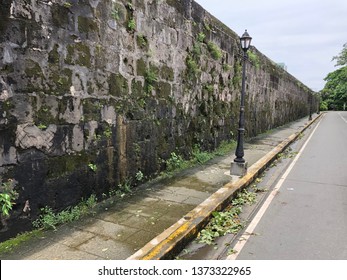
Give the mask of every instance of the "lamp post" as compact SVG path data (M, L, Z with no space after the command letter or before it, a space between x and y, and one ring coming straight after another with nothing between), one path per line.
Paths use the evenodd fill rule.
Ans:
M309 121L313 120L312 119L312 103L313 97L311 93L309 93Z
M240 40L241 46L243 53L243 64L241 96L240 112L239 117L239 123L237 143L237 147L235 153L236 157L231 165L231 172L230 170L231 175L237 175L242 176L246 173L247 167L247 163L244 158L244 149L243 145L244 139L244 133L245 129L244 127L245 119L244 115L245 107L244 102L245 104L245 94L246 70L247 52L250 46L252 38L248 33L246 29Z

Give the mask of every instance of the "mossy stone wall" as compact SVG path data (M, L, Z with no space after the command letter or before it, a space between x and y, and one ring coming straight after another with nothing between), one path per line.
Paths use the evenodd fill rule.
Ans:
M4 0L1 5L0 36L0 172L2 180L13 179L17 182L18 199L10 218L0 226L2 239L28 228L39 213L41 207L47 206L60 210L94 193L99 197L129 180L136 184L135 175L141 171L146 179L167 168L165 163L173 152L188 158L195 144L206 150L213 150L223 141L231 140L236 134L238 123L242 56L237 35L192 0L171 1L167 0L78 0L24 1ZM246 136L250 137L308 114L310 90L252 47L252 60L247 63ZM23 216L22 210L26 201L30 202L31 214Z

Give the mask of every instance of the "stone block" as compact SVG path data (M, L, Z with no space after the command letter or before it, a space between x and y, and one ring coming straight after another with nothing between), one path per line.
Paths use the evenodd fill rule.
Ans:
M231 165L230 173L231 175L240 176L244 176L247 172L248 163L246 162L242 163L236 162L232 162Z

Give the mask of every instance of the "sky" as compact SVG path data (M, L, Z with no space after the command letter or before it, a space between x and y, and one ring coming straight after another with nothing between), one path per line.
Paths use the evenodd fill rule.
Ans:
M288 72L314 91L319 91L324 88L325 83L324 79L327 74L336 70L335 63L332 58L340 53L347 40L347 0L341 0L235 0L194 0L234 31L241 36L246 28L252 39L252 45L265 55L275 62L286 64Z

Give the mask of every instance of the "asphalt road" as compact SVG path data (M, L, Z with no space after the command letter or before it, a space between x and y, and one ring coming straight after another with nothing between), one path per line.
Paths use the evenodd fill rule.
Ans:
M322 259L326 260L347 259L347 112L327 112L312 131L310 136L287 170L278 181L274 183L275 189L269 196L267 200L239 240L235 242L235 249L237 253L228 257L229 259L280 260L317 260Z

